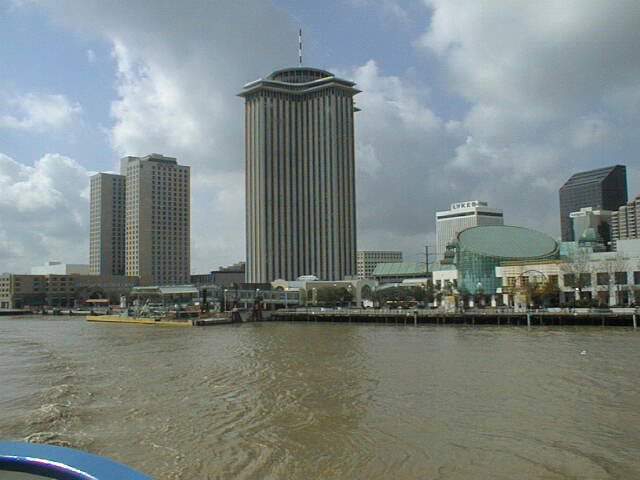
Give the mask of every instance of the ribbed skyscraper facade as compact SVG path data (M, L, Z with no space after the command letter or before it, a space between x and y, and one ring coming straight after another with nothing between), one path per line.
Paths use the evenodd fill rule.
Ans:
M278 70L266 78L247 84L239 95L245 98L246 206L247 259L246 280L252 283L268 282L278 278L294 279L302 275L315 275L321 279L332 280L355 274L356 262L356 222L355 199L354 107L353 96L359 92L352 82L341 79L326 71L307 67Z
M122 175L103 173L97 173L91 177L90 184L90 274L95 275L124 275L125 271L125 211L126 177Z

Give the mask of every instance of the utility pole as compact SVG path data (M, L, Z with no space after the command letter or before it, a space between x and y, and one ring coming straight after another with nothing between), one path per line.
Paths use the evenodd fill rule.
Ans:
M427 245L425 245L425 255L426 273L427 278L429 274L429 246Z

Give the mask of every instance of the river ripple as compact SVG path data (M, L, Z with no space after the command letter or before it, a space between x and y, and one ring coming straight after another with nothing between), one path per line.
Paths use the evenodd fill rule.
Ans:
M640 478L640 333L628 329L483 327L395 326L342 324L264 323L185 329L88 323L75 317L0 318L0 440L27 440L75 447L111 457L159 479L623 479Z

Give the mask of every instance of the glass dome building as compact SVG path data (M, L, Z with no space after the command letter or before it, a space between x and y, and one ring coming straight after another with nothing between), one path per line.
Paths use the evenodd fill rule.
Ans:
M559 258L559 243L548 235L537 231L521 227L511 226L479 226L466 229L459 233L452 246L455 250L455 262L458 272L458 289L474 294L480 291L484 293L495 293L497 288L501 286L501 281L496 277L495 268L505 261L530 261Z

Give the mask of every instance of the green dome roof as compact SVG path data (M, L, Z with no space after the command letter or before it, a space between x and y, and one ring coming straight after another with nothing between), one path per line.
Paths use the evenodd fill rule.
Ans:
M558 252L558 243L550 236L541 232L521 227L511 226L478 226L463 230L458 236L460 248L481 255L508 259L521 260L552 257Z

